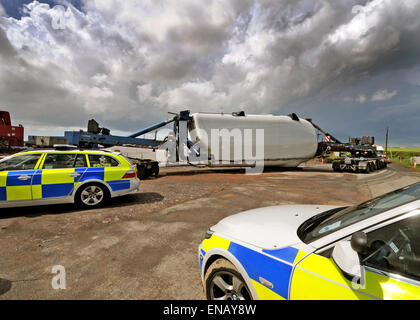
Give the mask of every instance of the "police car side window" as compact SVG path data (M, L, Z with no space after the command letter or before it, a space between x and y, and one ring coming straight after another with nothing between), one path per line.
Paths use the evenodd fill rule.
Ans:
M42 154L27 154L23 155L20 155L9 158L4 160L0 162L0 171L7 171L26 170L30 170L34 169L41 155Z
M77 168L82 168L87 167L86 157L85 154L78 154L76 158L75 164L74 167Z
M43 169L59 169L70 168L74 168L75 161L76 157L76 154L64 154L58 153L60 154L48 154L45 159Z
M389 225L373 231L367 234L368 240L368 252L361 257L362 264L377 269L397 274L420 281L420 213L412 217L407 218Z
M89 160L91 168L92 167L115 167L119 166L119 162L117 161L113 158L109 156L103 155L89 155Z

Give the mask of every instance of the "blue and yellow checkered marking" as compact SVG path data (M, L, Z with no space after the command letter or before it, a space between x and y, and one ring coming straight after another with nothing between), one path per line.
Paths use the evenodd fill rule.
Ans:
M93 168L88 168L83 176L80 180L80 182L83 182L89 180L98 180L105 181L105 168L103 167L95 167Z
M229 248L229 250L240 262L252 280L257 281L261 277L270 281L273 285L272 291L273 291L284 299L288 299L290 277L293 269L292 265L279 261L261 253L232 242Z
M200 252L202 256L202 259L201 256L199 260L200 264L200 271L202 270L203 264L203 260L206 254L206 252L201 248L200 247Z
M130 188L130 179L122 179L123 174L124 176L124 171L129 171L118 167L96 167L92 168L88 168L80 182L82 182L93 179L97 180L101 180L107 182L110 187L112 191L116 191L125 190Z
M7 198L6 187L0 187L0 201L7 201Z
M239 261L246 271L257 294L259 299L288 299L291 276L293 271L293 266L304 257L306 253L293 247L289 247L273 250L263 250L260 252L238 244L214 235L209 239L204 241L200 252L204 255L209 250L213 248L221 248L233 254ZM272 289L260 284L260 277L270 281L273 285ZM200 262L200 268L202 268L201 261Z
M130 188L130 179L122 179L122 176L131 168L121 167L113 167L109 168L99 167L93 168L80 168L58 169L45 169L18 171L0 172L0 201L33 200L52 198L65 197L71 195L75 189L80 183L92 180L97 180L106 182L110 187L112 191L116 191L125 190ZM18 179L21 175L26 175L30 178L26 180ZM74 173L80 174L75 177L70 176Z
M7 199L6 186L7 176L7 172L0 172L0 201L6 201Z
M19 177L23 175L27 175L31 177L35 174L35 170L25 170L23 171L10 171L7 176L6 185L7 187L20 186L26 186L31 185L31 180L32 179L25 180L19 180Z
M71 194L86 170L86 168L72 168L68 169L50 169L38 170L34 175L32 182L32 195L33 199L43 199L50 198L65 197L71 195ZM79 176L73 177L71 175L78 172Z
M298 254L299 250L293 247L286 247L286 248L271 250L265 250L267 249L261 250L265 253L292 264L294 263L295 259Z
M2 188L0 197L1 201L10 201L31 200L31 181L36 170L24 170L20 171L2 172L0 178L0 187ZM19 179L19 177L24 175L28 176L28 179L24 180Z
M65 184L60 184L42 185L42 198L47 198L64 197L70 195L72 191L74 188L74 183L63 183Z
M122 180L120 181L109 181L108 183L113 191L117 191L129 189L130 187L130 181Z

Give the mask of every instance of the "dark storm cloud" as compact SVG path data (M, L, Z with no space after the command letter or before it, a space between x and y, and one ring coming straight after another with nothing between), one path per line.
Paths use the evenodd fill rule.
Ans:
M321 119L333 130L340 130L340 111L348 124L354 119L351 130L361 130L371 121L370 129L377 130L381 126L371 120L356 121L358 114L351 110L365 108L368 115L380 112L382 122L396 115L378 104L383 103L390 109L395 101L411 112L416 106L411 96L419 89L417 85L403 86L416 82L417 73L412 73L418 65L420 21L417 16L420 9L420 0L279 1L269 0L206 1L206 7L193 0L126 1L108 0L91 0L80 3L61 1L62 7L52 7L34 1L25 7L26 19L0 18L0 59L10 59L0 65L0 105L9 110L22 122L31 124L31 128L66 127L84 127L88 119L95 117L109 128L131 132L149 123L165 118L167 112L189 108L193 111L233 111L241 109L256 113L285 113L292 109L302 115ZM416 126L404 110L405 125L412 128ZM400 76L400 84L388 80L397 72ZM407 141L418 139L410 136Z

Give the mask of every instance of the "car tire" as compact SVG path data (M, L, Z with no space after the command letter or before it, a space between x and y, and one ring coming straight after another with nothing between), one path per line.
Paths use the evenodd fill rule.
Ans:
M108 201L110 197L108 189L104 185L97 183L89 183L80 187L77 191L75 195L75 202L77 207L85 209L94 208L100 207Z
M211 264L205 274L204 280L204 289L207 300L253 300L250 291L243 278L232 263L225 259L220 258Z

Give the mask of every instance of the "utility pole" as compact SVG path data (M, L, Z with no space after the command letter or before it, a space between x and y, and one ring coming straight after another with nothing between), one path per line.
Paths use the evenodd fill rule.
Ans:
M386 132L386 141L385 152L387 159L388 157L388 139L389 131L389 127L387 127Z

